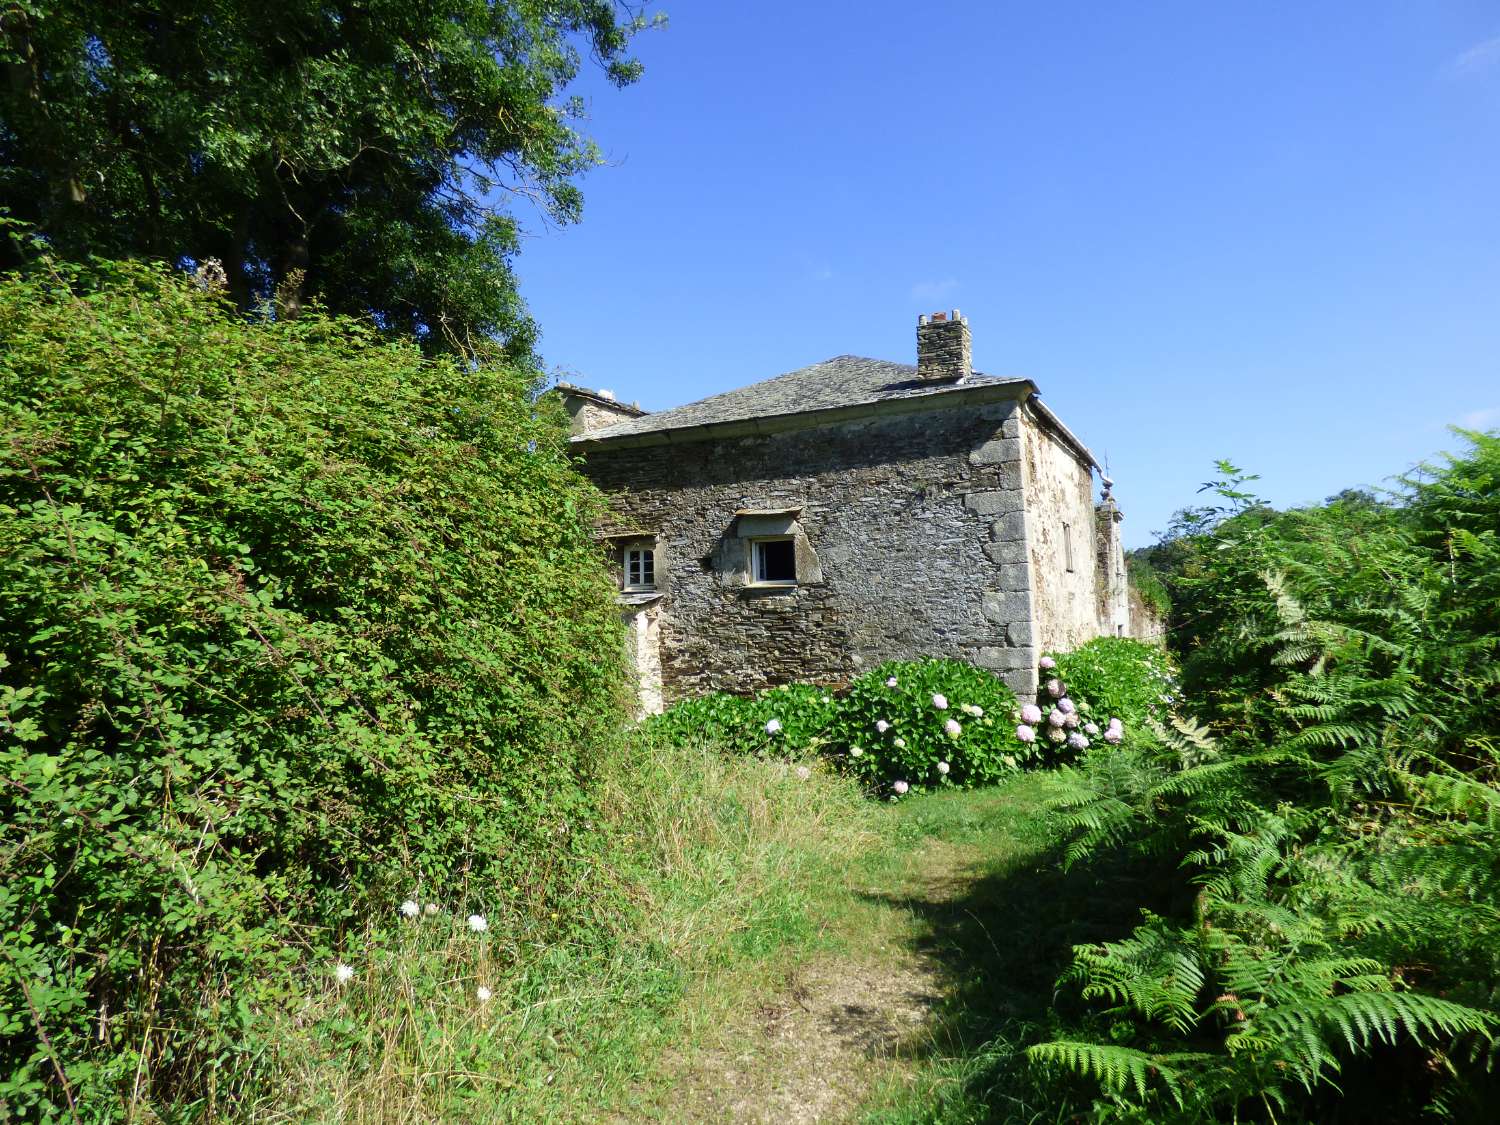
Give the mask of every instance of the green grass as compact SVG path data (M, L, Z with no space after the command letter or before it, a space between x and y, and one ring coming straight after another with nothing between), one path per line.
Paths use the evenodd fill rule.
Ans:
M846 895L853 870L880 842L873 829L878 813L851 782L822 773L804 781L786 764L727 758L708 749L658 750L638 745L616 764L605 785L597 886L576 927L559 939L498 905L482 937L446 914L391 928L373 927L366 971L341 990L330 981L310 983L306 1002L279 1028L277 1056L266 1061L262 1095L247 1115L265 1121L592 1121L613 1114L624 1119L670 1119L671 1070L711 1032L774 982L787 965L835 941L826 905ZM493 991L487 1003L475 997L481 984Z
M1064 872L1044 805L1053 784L1047 773L1023 774L996 788L917 795L896 804L870 802L848 781L818 770L804 781L792 767L698 750L636 748L607 782L594 918L549 941L500 909L482 939L446 915L390 930L374 928L367 970L348 988L314 982L299 1013L286 1020L259 1099L247 1108L256 1120L378 1122L473 1121L712 1120L713 1077L696 1065L752 1024L754 1012L784 996L803 965L907 963L914 948L934 970L942 999L928 1028L897 1048L897 1058L852 1064L874 1090L868 1105L843 1108L881 1124L1066 1120L1081 1104L1059 1103L1056 1079L1044 1100L1018 1052L1080 1014L1053 993L1073 942L1114 936L1149 896L1141 875L1121 865ZM735 1081L778 1081L754 1059ZM474 996L480 984L494 991L486 1004Z
M1044 812L1053 776L1038 771L992 789L923 796L896 808L888 834L908 845L873 880L892 889L869 893L872 899L913 918L911 939L942 968L944 998L926 1035L909 1047L914 1066L907 1080L877 1092L865 1110L869 1125L969 1125L982 1122L1033 1123L1074 1121L1089 1108L1090 1092L1055 1076L1041 1076L1024 1060L1024 1047L1094 1018L1058 980L1070 962L1072 945L1113 938L1137 918L1141 907L1159 903L1162 879L1146 865L1117 856L1089 866L1064 870L1057 828ZM966 878L952 879L950 865L966 864Z

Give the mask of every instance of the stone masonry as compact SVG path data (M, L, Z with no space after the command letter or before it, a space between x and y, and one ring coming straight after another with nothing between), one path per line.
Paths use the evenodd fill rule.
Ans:
M1038 655L1115 629L1099 613L1116 599L1100 592L1091 486L1094 459L1039 401L1031 382L969 373L968 323L956 314L921 321L916 367L846 356L658 415L642 415L580 388L563 388L586 472L610 499L612 514L600 533L620 566L628 549L654 551L654 588L621 593L646 711L716 689L743 694L795 680L837 686L884 659L938 656L963 659L994 670L1022 697L1034 696ZM791 541L796 581L756 581L754 544Z
M1031 644L1018 457L1019 421L1015 403L991 403L950 418L936 412L867 419L808 430L677 446L666 456L642 457L643 450L599 450L588 455L588 474L612 499L619 533L647 529L655 533L657 584L662 596L661 672L667 702L716 690L744 693L792 680L841 684L882 659L952 655L996 669L1020 692L1034 692L1035 651ZM799 550L799 581L794 589L755 586L749 579L742 511L785 511Z

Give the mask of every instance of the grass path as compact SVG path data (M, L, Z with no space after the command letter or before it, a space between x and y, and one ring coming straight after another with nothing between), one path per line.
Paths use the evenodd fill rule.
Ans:
M922 795L882 810L878 823L882 844L857 868L850 882L807 905L821 927L820 938L742 995L724 1023L676 1061L656 1107L663 1120L775 1123L1005 1120L1007 1093L993 1089L993 1043L1048 1018L1055 980L1071 943L1089 928L1091 911L1077 909L1088 888L1062 874L1043 807L1051 785L1048 776L1034 773L995 789Z

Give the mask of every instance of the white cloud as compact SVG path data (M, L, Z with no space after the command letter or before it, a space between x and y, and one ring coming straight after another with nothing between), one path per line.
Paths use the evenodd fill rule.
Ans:
M956 279L946 278L947 279L922 281L912 286L910 294L912 300L926 302L937 302L941 301L958 288L960 283Z
M1466 77L1479 74L1500 64L1500 36L1495 36L1480 42L1457 55L1446 64L1443 69L1448 75L1456 77Z
M1493 427L1500 422L1500 408L1486 408L1470 412L1462 416L1459 420L1459 426L1468 429L1479 430Z

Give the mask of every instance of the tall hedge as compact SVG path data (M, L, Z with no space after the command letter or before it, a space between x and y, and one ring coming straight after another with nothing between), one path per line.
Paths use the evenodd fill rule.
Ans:
M311 314L291 323L251 323L183 277L137 265L0 279L0 1002L0 1101L16 1112L142 1102L142 1083L190 1085L235 1056L257 1014L287 995L289 970L339 955L345 927L422 886L457 904L496 893L546 898L568 822L585 809L591 750L619 715L622 647L603 564L589 531L598 498L568 463L561 424L532 405L528 371L434 360L350 321Z

